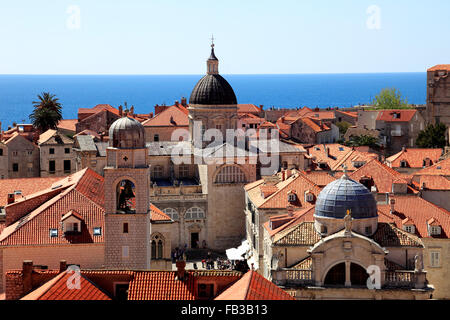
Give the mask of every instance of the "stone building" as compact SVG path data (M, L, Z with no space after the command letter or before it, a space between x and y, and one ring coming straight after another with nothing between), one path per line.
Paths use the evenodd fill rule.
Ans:
M89 168L93 170L99 174L103 176L104 174L104 168L106 165L106 149L109 143L105 141L99 141L92 135L87 134L85 135L76 135L74 138L74 144L73 151L75 154L75 160L76 172L85 168Z
M437 65L427 70L427 112L429 123L443 123L450 127L450 80L449 76L450 68L450 64L445 64L441 65Z
M75 159L75 155L72 149L73 147L73 140L67 136L58 132L57 130L50 129L40 135L38 142L40 157L40 177L47 177L51 175L60 176L68 175L76 171Z
M419 237L404 231L386 222L379 217L376 201L370 192L362 184L350 179L345 173L341 178L330 183L319 193L314 207L306 208L298 213L272 217L264 224L263 249L263 263L259 266L264 276L299 299L430 299L433 295L434 287L427 282L427 272L424 268L424 244Z
M39 148L35 144L16 132L2 144L7 148L7 152L3 146L2 149L6 154L8 165L8 174L3 178L22 178L39 177L40 169Z

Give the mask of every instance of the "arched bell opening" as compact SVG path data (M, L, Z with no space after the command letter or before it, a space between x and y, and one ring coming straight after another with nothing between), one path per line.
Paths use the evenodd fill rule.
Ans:
M135 186L133 182L129 180L123 180L118 183L117 188L117 208L118 212L123 213L136 213L136 199Z

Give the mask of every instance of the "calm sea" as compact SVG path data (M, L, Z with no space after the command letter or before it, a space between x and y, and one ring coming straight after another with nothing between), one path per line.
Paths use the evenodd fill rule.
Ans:
M145 75L141 76L127 75L100 75L96 76L72 75L0 75L0 120L4 129L13 122L29 122L28 117L32 110L32 101L36 100L36 95L44 91L48 91L58 96L63 106L63 115L65 119L76 118L78 107L92 107L98 104L109 104L116 107L127 100L128 106L134 105L136 114L153 112L155 104L170 104L184 96L189 98L192 89L202 75ZM381 73L377 74L311 74L289 75L224 75L234 89L239 103L252 103L258 105L264 105L266 109L273 106L277 108L294 108L302 106L325 108L334 106L347 107L370 102L381 89L395 87L413 104L424 104L426 99L426 73Z

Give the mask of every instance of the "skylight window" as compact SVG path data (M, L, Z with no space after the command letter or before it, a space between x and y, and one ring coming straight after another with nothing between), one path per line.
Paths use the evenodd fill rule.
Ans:
M58 229L50 229L50 237L58 237Z
M96 236L100 236L102 234L102 230L101 227L95 227L93 230L93 234Z

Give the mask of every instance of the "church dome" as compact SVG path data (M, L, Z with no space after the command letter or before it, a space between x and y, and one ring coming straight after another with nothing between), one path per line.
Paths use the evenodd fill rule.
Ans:
M117 120L110 126L109 133L110 146L116 148L130 149L134 149L145 148L145 130L142 124L138 121L127 116L125 116Z
M377 217L377 206L375 198L365 186L351 179L346 174L341 178L332 182L325 187L320 193L317 199L315 209L315 216L320 217L343 219L348 211L346 210L351 210L351 216L355 219L360 219Z
M217 74L207 74L197 83L192 92L190 97L189 104L210 105L232 105L237 104L237 100L234 92L231 86L221 75Z

